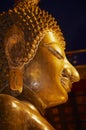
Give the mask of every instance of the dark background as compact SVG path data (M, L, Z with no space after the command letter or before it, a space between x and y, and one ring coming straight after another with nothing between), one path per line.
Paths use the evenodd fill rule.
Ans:
M43 9L44 9L53 15L56 19L58 23L59 24L64 36L67 43L67 50L75 50L86 49L86 45L85 41L86 35L86 9L85 0L40 0L39 6ZM8 9L13 7L14 3L14 0L1 0L0 5L0 12L8 10Z

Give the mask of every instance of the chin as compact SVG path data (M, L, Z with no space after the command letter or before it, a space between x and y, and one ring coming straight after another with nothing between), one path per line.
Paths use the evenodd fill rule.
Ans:
M68 100L68 93L66 91L62 96L54 100L47 103L46 108L50 108L53 107L66 103Z
M59 104L62 104L67 102L68 100L68 93L66 91L63 96L61 98Z

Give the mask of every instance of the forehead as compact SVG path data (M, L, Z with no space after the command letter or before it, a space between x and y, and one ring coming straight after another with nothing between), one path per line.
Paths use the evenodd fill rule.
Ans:
M49 32L46 34L41 42L42 43L44 43L48 45L51 43L54 43L55 46L58 46L62 48L63 49L65 49L66 44L63 36L61 32L60 33L50 32L52 31Z

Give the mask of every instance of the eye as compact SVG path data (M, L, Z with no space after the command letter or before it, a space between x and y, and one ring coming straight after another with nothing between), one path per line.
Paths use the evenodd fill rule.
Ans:
M43 46L47 48L51 53L59 59L64 59L64 57L56 48L52 46L52 43L49 44L48 42L48 44L44 43ZM54 46L54 43L53 44ZM58 47L58 49L59 49L59 48Z
M48 46L48 48L47 46L48 50L52 52L54 56L55 55L58 59L64 59L64 58L58 51L53 48Z

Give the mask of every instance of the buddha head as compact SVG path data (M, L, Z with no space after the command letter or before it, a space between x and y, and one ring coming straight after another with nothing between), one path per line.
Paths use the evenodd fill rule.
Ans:
M29 90L33 91L36 95L41 100L43 105L45 109L50 107L64 103L68 100L68 93L71 91L72 83L79 81L79 75L77 71L67 59L66 56L65 51L66 43L64 39L63 35L58 24L52 16L43 10L40 9L35 2L30 2L32 1L24 0L26 1L21 1L12 9L7 12L1 14L0 17L0 21L2 21L0 24L1 29L0 34L0 39L1 43L0 48L0 57L1 57L0 61L1 75L0 79L0 84L1 92L5 87L9 87L10 91L14 91L13 92L18 94L18 95L22 93L24 86L27 86L28 90L29 92ZM16 95L15 93L13 96Z

